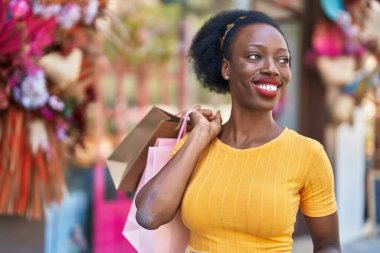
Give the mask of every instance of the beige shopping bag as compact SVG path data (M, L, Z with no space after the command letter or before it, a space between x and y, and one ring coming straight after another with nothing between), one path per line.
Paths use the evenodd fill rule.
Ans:
M157 107L153 107L147 114L127 136L122 141L106 161L107 165L116 188L120 190L135 192L146 164L148 149L149 146L154 146L155 142L158 137L165 138L173 138L177 136L179 131L177 128L180 118L165 111Z

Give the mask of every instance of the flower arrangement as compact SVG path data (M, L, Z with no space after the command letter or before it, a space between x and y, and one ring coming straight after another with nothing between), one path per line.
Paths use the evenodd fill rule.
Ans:
M94 58L89 50L84 49L93 30L95 19L100 16L106 4L106 0L0 0L0 162L0 214L17 215L33 218L41 218L44 203L61 200L64 189L64 167L65 146L80 143L86 131L85 112L87 104L94 100Z

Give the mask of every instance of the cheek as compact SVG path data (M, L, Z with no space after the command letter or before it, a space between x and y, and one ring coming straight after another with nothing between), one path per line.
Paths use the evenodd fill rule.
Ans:
M282 72L282 76L286 84L286 86L289 82L291 78L291 70L289 69L284 70Z

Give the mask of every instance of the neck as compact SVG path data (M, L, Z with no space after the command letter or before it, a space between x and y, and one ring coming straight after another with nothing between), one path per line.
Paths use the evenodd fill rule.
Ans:
M242 143L264 143L274 138L281 133L282 129L273 119L271 111L264 111L254 112L247 110L241 110L240 107L238 111L232 107L231 112L231 116L230 118L223 127L223 130L220 136L221 139L231 144L234 143L238 145Z

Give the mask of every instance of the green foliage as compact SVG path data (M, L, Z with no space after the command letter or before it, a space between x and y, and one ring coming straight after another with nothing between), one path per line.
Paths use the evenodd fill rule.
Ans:
M104 51L113 63L124 65L129 71L139 75L149 75L149 92L153 103L160 102L161 84L167 80L161 80L159 72L170 72L172 76L178 74L178 58L181 20L186 19L187 25L187 39L191 38L200 25L211 15L217 11L225 9L231 8L233 0L186 0L172 1L168 0L154 1L150 1L128 0L128 3L122 4L117 8L117 17L109 18L112 20L110 29L107 35L104 47ZM199 100L205 103L211 100L218 103L226 100L223 96L210 94L208 90L201 89L194 77L191 74L188 78L188 104L194 104ZM137 93L135 89L138 81L135 79L126 82L128 104L132 105L136 103ZM179 84L175 83L169 87L169 95L171 103L177 104L178 97L177 90ZM110 106L114 101L111 99ZM111 83L115 84L114 79Z
M178 25L181 13L181 6L178 4L162 5L164 4L136 4L135 8L128 10L121 14L120 19L128 34L119 35L118 37L123 43L123 47L114 43L116 41L108 41L105 46L105 52L111 57L121 56L127 65L132 68L151 67L161 66L170 60L177 52L178 32ZM113 34L120 34L120 29L112 25ZM117 53L114 52L117 47Z
M160 1L164 4L182 3L184 3L187 1L185 0L162 0Z

